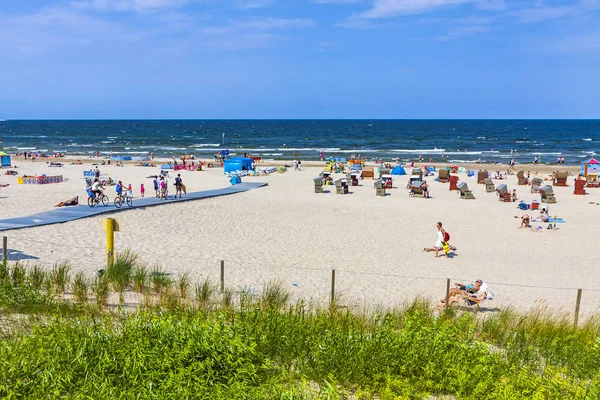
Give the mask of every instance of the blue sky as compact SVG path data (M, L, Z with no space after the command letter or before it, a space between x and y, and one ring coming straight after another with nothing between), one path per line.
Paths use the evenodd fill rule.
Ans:
M555 1L551 0L159 0L0 0L0 118L505 118L600 118L600 0Z

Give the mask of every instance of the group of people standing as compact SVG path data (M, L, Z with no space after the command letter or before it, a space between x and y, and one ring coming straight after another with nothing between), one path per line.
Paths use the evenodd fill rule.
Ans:
M162 200L162 199L167 200L168 190L167 182L164 176L160 176L160 179L156 174L153 178L153 185L155 192L156 197ZM180 199L182 197L182 192L184 192L184 187L182 179L179 173L174 180L175 190L176 188L175 197L176 199L178 194Z

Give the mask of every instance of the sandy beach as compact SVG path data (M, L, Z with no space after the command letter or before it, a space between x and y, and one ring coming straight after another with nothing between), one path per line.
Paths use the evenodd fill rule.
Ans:
M167 271L177 274L189 271L196 280L208 276L218 281L220 260L225 260L226 284L234 288L249 287L259 290L264 282L278 277L296 296L325 300L330 294L332 269L336 269L336 292L342 294L342 302L351 306L383 304L394 305L417 296L430 297L434 302L443 297L447 278L453 283L484 279L496 296L486 305L491 308L509 305L527 309L543 298L551 307L571 309L578 287L583 289L582 312L590 312L600 304L600 273L596 267L596 220L600 210L600 189L587 189L587 196L574 196L572 176L567 187L553 187L558 203L550 205L550 213L568 222L558 224L559 230L547 230L544 223L532 223L545 229L537 231L519 229L521 212L515 203L499 202L496 193L486 193L485 186L461 172L459 180L467 182L476 200L463 200L444 183L435 182L433 177L427 177L432 199L410 198L406 186L409 176L396 176L387 197L376 197L372 179L364 179L346 195L336 195L334 186L325 188L330 193L314 194L313 180L323 168L320 162L306 162L300 172L291 168L285 173L242 178L246 181L268 182L268 186L241 194L136 210L124 210L112 215L121 220L123 230L115 235L116 250L132 249L151 266L158 263ZM101 228L101 216L62 224L2 232L8 239L12 258L50 267L56 261L71 260L75 272L81 270L92 276L105 265L105 235ZM13 157L19 174L61 174L67 179L64 183L43 185L17 185L17 177L1 175L0 182L11 185L0 189L0 219L23 216L52 209L55 204L78 195L85 204L83 171L91 168L90 164L70 165L67 159L63 168L50 168L44 161L26 162L20 157ZM159 169L126 165L122 167L100 166L102 174L132 185L138 198L140 184L145 183L147 197L153 195L151 175L159 174ZM198 191L229 186L222 168L180 172L188 191ZM437 221L442 222L457 250L451 258L436 257L422 249L435 245ZM516 186L516 175L495 183L506 183L510 190L517 188L518 198L528 203L540 199L540 194L531 194L528 186ZM524 166L519 168L546 179L553 170L569 170L577 175L579 167ZM505 165L475 165L472 169L507 170ZM107 194L114 199L114 187L108 187Z

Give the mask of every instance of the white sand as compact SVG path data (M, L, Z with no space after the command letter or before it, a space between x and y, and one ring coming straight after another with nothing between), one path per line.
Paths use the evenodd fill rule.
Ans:
M363 303L393 305L419 294L436 299L443 297L447 278L460 282L483 278L497 297L488 307L511 305L528 308L539 298L547 299L552 306L573 306L577 288L583 288L582 310L587 313L600 305L600 270L596 256L600 190L588 189L588 196L574 196L571 177L567 188L554 187L558 202L550 206L550 213L566 220L557 231L518 229L522 212L516 208L516 203L502 203L494 193L485 193L484 185L477 185L475 177L460 176L474 193L476 200L462 200L445 185L429 177L431 199L409 198L406 186L407 176L396 177L395 186L386 197L376 197L372 180L362 180L359 187L351 187L351 195L336 195L333 186L330 193L314 194L312 178L318 176L319 167L306 167L301 171L290 170L286 173L243 179L268 182L269 186L236 195L120 212L115 216L122 221L123 231L116 234L116 250L131 248L149 264L160 263L166 270L176 273L190 270L196 280L206 276L218 280L220 260L225 260L227 284L234 287L249 286L259 289L265 281L278 277L297 296L326 299L330 291L331 268L336 270L336 290L344 293L343 303L353 305ZM92 275L105 264L105 240L99 216L63 224L0 233L9 237L9 248L31 258L30 262L48 266L57 261L69 259L77 270L83 270ZM76 195L86 202L82 172L90 165L67 165L62 168L48 168L44 162L25 163L16 158L20 173L61 174L70 179L65 183L36 186L16 184L16 177L0 175L0 181L12 186L0 189L0 219L23 216L50 209L58 202ZM134 187L134 194L139 197L139 185L144 181L147 195L153 195L152 181L145 177L159 172L158 168L128 167L104 166L101 171ZM230 184L220 168L199 172L180 172L189 192L224 187ZM436 221L442 221L458 251L453 258L437 257L421 250L436 243ZM541 197L529 193L529 187L515 186L516 176L503 182L516 189L520 198L528 202ZM108 188L110 198L114 198L114 188Z

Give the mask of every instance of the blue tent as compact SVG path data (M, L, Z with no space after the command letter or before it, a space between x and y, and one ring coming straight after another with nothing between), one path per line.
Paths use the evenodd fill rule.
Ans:
M0 167L11 167L11 160L10 155L8 155L4 154L0 156Z
M224 173L231 172L249 170L254 170L253 165L253 159L249 158L230 158L224 161Z
M394 167L391 173L393 175L406 175L406 172L402 166L398 165L399 166Z

